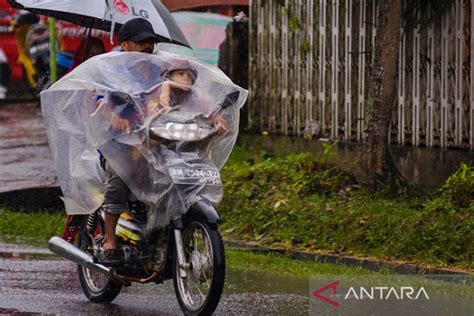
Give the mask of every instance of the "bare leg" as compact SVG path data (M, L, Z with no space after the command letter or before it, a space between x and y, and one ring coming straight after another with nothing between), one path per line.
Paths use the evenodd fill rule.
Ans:
M104 243L103 245L105 250L108 249L116 249L117 245L115 231L118 220L120 216L120 214L110 214L106 212L105 213L105 234Z

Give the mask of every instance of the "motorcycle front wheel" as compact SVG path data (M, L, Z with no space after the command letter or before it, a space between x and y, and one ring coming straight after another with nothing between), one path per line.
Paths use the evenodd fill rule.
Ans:
M217 228L217 226L213 227L201 220L193 220L186 223L182 231L183 248L186 260L191 266L187 273L187 277L183 278L180 274L176 252L174 253L173 272L174 289L180 306L183 311L186 315L209 315L213 313L219 302L223 289L225 277L225 260L224 247L221 235Z
M102 273L94 271L82 266L78 265L78 273L81 286L84 293L89 300L96 303L108 303L114 300L121 291L122 285L114 282L110 277ZM99 223L96 223L96 228L92 234L88 233L86 227L83 227L79 240L79 248L83 251L91 255L94 253L94 246L93 239L102 231ZM93 214L88 216L94 216Z

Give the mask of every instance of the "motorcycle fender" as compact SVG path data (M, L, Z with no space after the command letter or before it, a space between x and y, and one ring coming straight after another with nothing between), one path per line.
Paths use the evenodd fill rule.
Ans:
M207 201L203 200L201 200L197 202L191 207L191 212L196 215L202 218L209 223L215 224L219 224L221 220L219 215L217 211L213 205Z

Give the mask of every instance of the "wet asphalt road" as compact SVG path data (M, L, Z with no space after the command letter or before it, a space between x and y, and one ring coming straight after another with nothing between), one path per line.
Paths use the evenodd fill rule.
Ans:
M29 104L15 105L6 105L0 106L0 183L0 193L16 190L41 187L41 188L57 186L56 175L47 140L45 128L42 118L40 108L34 103Z
M50 253L47 249L16 246L7 246L0 243L0 314L29 313L73 315L173 315L181 314L170 280L163 285L150 284L144 285L135 285L125 288L112 304L102 305L89 302L82 292L78 279L75 265L67 261L48 258L38 259L38 255ZM0 107L0 181L0 193L35 188L47 188L57 186L55 172L48 146L45 128L39 107L33 103L18 105L5 105ZM294 279L267 274L266 275L245 271L229 270L226 277L226 288L216 313L218 315L291 315L308 314L308 280Z
M39 251L33 248L9 250L0 245L0 252L4 255L0 260L0 314L25 313L33 313L61 315L181 315L180 309L175 297L172 282L168 281L161 285L151 284L142 285L134 284L128 288L124 288L118 297L110 304L96 304L88 301L82 292L77 275L76 265L67 261L47 258L40 254L31 255L31 252L42 253L48 253L45 249ZM215 314L220 315L307 315L309 308L308 280L285 277L273 274L264 274L240 270L229 269L227 273L225 290Z

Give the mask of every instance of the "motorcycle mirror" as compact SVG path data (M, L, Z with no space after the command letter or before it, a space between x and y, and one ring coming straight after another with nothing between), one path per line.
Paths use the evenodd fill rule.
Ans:
M234 91L228 94L227 94L224 100L221 105L222 108L224 109L231 106L238 100L240 93L239 91Z
M115 92L111 92L111 100L114 106L125 106L129 105L133 106L134 104L134 102L132 98L126 93L118 91L113 91Z

